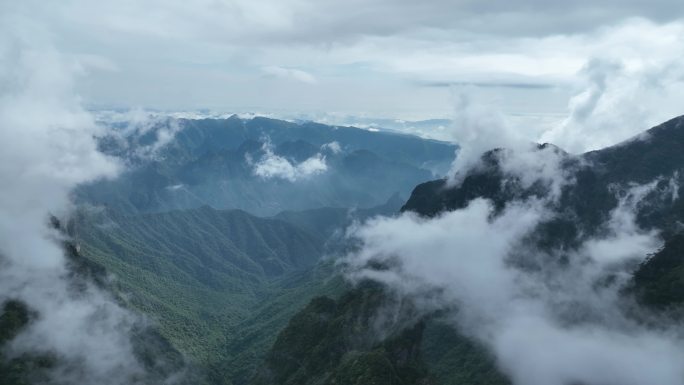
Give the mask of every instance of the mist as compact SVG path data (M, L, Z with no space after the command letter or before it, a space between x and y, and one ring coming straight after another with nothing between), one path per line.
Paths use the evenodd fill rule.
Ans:
M325 156L319 152L308 158L300 162L295 162L274 153L273 145L267 137L262 146L264 154L259 160L255 161L247 156L246 161L253 167L253 173L257 176L264 179L278 178L293 182L300 180L309 178L327 171L328 167ZM339 144L333 142L324 145L323 149L328 149L333 153L341 151Z
M644 185L611 186L618 202L596 233L579 235L577 247L549 249L537 247L532 240L540 226L562 214L556 210L561 191L576 182L561 165L566 153L552 146L520 146L495 153L504 177L500 184L515 183L525 189L537 183L545 188L545 195L510 200L502 210L496 210L490 200L479 198L470 201L466 207L427 218L408 211L395 218L376 218L350 230L350 237L361 245L344 260L347 276L353 282L370 280L382 283L391 294L411 300L425 316L439 312L459 332L473 339L493 353L499 369L517 385L616 384L683 384L684 341L681 327L665 320L644 322L657 316L642 310L632 298L623 294L633 272L648 256L663 245L658 231L640 228L636 222L637 215L647 196L665 195L668 200L678 192L676 188L656 190L657 180ZM470 162L456 171L465 175L478 170L478 162ZM458 189L463 177L453 179L452 186ZM656 331L646 324L661 324Z
M120 162L98 152L96 138L104 132L81 106L79 97L73 92L73 78L84 70L78 62L63 56L52 47L48 33L40 26L23 19L3 15L0 19L0 157L0 179L4 180L0 193L0 303L10 300L22 301L35 316L6 348L8 357L46 354L56 358L56 365L49 369L50 382L58 384L133 384L143 379L144 369L136 360L130 334L141 318L122 307L106 292L89 282L76 289L72 284L62 244L67 240L66 235L49 224L50 215L66 220L71 209L70 192L78 184L98 179L115 177L122 169Z

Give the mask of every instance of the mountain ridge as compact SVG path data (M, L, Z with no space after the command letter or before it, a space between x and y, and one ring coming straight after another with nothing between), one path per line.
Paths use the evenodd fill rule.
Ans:
M371 131L348 127L335 127L311 123L297 124L273 119L257 118L249 120L231 118L196 120L165 120L145 132L146 142L134 137L123 139L102 138L104 151L123 160L132 166L117 178L79 186L74 195L77 202L108 207L131 213L154 212L197 207L207 204L218 209L239 208L260 216L274 215L283 210L303 210L324 207L372 207L382 204L396 191L406 196L415 185L447 170L455 154L456 146L443 142L428 140L413 136ZM173 124L178 125L174 138L151 157L140 159L138 152L147 153L154 130L162 130ZM317 172L308 174L297 167L312 158L317 158Z
M652 188L642 197L637 209L636 222L640 228L658 230L665 241L664 246L637 266L623 293L666 319L676 314L680 320L684 311L684 240L680 222L684 223L684 202L676 191L684 184L678 173L684 166L684 117L678 117L655 127L643 134L611 147L578 155L570 155L552 145L538 145L533 151L558 151L553 160L572 182L561 185L557 199L550 199L547 204L557 215L542 221L530 239L537 247L568 251L592 236L600 236L604 230L601 226L620 203L620 194L637 185L652 184ZM434 180L417 185L401 210L427 218L440 215L444 212L464 208L474 199L483 198L491 201L495 209L494 216L509 203L529 199L548 197L552 190L543 184L526 184L507 173L501 163L506 150L496 149L484 153L480 164L468 172L459 183L450 186L446 179ZM423 350L423 362L435 380L443 384L460 384L481 383L505 385L511 383L499 370L494 359L485 348L476 344L450 327L439 329L439 314L421 321L427 323L430 333L423 336L415 336L413 342ZM294 375L281 378L272 378L269 384L288 384L296 378L301 383L316 382L322 374L316 371L307 376ZM310 310L305 310L292 319L290 325L279 336L284 339L307 323L303 319ZM363 373L370 374L382 366L369 358L362 363ZM363 294L355 298L370 307L366 311L382 314L379 306L372 301L363 302ZM355 372L344 379L352 384L359 372ZM265 362L266 367L280 366L276 361ZM387 267L381 264L368 267L381 270ZM273 345L272 354L284 348ZM392 300L392 294L384 293L385 300ZM316 360L313 354L304 360ZM563 266L562 255L558 266ZM397 379L395 383L402 383L403 379Z

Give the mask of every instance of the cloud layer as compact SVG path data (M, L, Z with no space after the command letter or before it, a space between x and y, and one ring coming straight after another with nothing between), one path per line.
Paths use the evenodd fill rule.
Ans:
M477 340L494 353L500 368L517 384L533 385L598 384L643 384L653 382L671 385L681 384L684 373L681 364L684 359L680 330L674 326L656 330L650 329L629 316L619 292L634 266L661 245L657 233L643 231L634 224L634 213L639 202L656 184L629 188L608 220L606 236L588 240L567 258L568 263L558 263L558 255L537 250L525 243L525 238L542 221L553 215L542 200L512 202L497 216L488 200L476 199L463 209L449 212L428 220L407 212L398 217L375 219L353 230L352 236L361 242L360 251L350 255L347 260L352 279L370 279L384 283L390 291L404 298L410 298L427 314L438 310L447 312L446 318L462 333ZM388 268L379 270L368 267L379 263ZM532 262L538 269L525 268ZM605 279L613 276L612 284Z
M497 147L507 148L490 154L500 166L503 186L510 183L525 189L535 186L545 186L546 196L513 199L500 211L495 211L492 202L481 198L473 199L465 208L442 213L432 219L407 212L395 218L377 218L350 230L350 235L360 246L344 260L351 280L369 279L383 283L393 295L411 299L425 315L439 311L460 332L476 340L493 353L500 369L517 385L618 384L643 384L655 381L669 385L681 384L684 377L684 346L680 327L666 323L653 330L633 316L640 311L621 292L636 266L661 246L658 232L640 229L636 222L636 215L644 198L656 192L656 182L644 185L612 186L620 200L596 236L577 240L582 244L574 249L552 250L536 248L530 240L538 226L560 214L555 212L563 187L574 182L561 165L567 155L553 146L538 147L529 143L504 120L462 95L458 106L461 118L454 127L461 127L457 139L462 145L462 158L454 163L450 182L457 187L465 173L478 170L482 165L476 158L485 150ZM573 133L591 138L592 132L573 126ZM660 192L670 199L678 190L672 187ZM594 122L593 116L587 116L587 122Z
M681 53L682 5L675 1L635 2L577 0L561 4L536 1L511 2L432 1L424 3L381 0L342 2L329 0L316 2L294 0L253 2L239 0L201 1L190 4L180 1L101 1L96 5L84 0L50 3L29 0L22 2L5 2L3 9L49 26L58 38L59 48L80 64L86 76L78 84L92 103L102 106L152 107L170 109L213 108L223 111L306 112L328 112L361 113L408 119L449 116L451 112L450 88L471 85L507 114L535 114L560 113L583 80L582 69L594 60L618 57L630 72L637 61L659 67Z
M72 74L79 69L49 45L49 35L40 26L3 14L0 18L0 159L0 177L4 182L0 192L0 302L12 299L23 301L38 317L10 343L9 354L47 353L56 355L58 364L50 373L56 384L88 383L109 384L131 384L144 373L134 356L129 333L137 321L136 317L121 307L106 293L90 284L77 291L69 280L62 242L65 236L49 226L49 215L66 218L71 206L69 198L70 191L78 184L99 178L115 176L121 167L117 162L98 151L95 136L103 134L90 115L80 107L80 100L73 92Z

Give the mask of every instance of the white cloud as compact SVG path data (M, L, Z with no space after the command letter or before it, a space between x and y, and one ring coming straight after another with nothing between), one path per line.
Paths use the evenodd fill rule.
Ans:
M128 156L138 159L156 159L160 151L172 142L176 135L184 127L177 117L187 118L187 114L179 113L171 113L167 114L147 111L139 108L122 111L99 111L97 120L108 127L106 134L109 138L116 140L122 148L129 151ZM154 132L154 140L149 142L149 138L143 138L150 132ZM191 115L195 118L202 118L202 116Z
M250 158L246 158L248 163L252 163L254 174L265 179L276 178L285 179L291 182L309 178L327 171L328 167L324 156L319 153L299 163L292 162L289 160L274 153L270 142L266 141L263 146L265 153L260 160L254 163Z
M167 190L174 191L185 188L185 185L183 184L173 184L175 185L170 185L166 187Z
M509 148L516 149L529 144L520 133L507 122L503 115L492 108L473 100L473 95L462 92L455 96L455 103L454 120L452 121L451 140L459 145L458 154L453 163L449 176L455 184L472 167L478 162L483 152L496 148Z
M334 154L338 154L342 152L342 149L338 141L332 141L334 142L327 143L322 145L321 148L323 150L328 150L332 152Z
M72 88L73 61L61 55L49 45L49 34L39 26L2 13L0 20L0 177L3 182L0 192L0 302L15 299L25 302L31 310L37 312L37 318L10 343L9 352L14 354L44 352L55 354L59 365L51 372L56 383L128 384L145 373L134 355L129 332L138 319L121 307L106 293L90 284L76 294L69 280L64 253L60 244L65 238L47 225L50 213L65 218L70 208L69 193L78 184L100 178L115 176L121 167L116 161L99 153L94 136L101 135L102 130L82 107Z
M681 49L682 6L675 1L659 1L654 4L575 1L563 3L518 2L513 10L509 2L498 1L484 5L468 2L431 1L425 4L379 0L348 4L337 1L305 2L294 0L260 2L203 0L189 4L178 0L103 1L96 4L82 0L45 4L36 0L8 3L4 6L52 27L64 51L76 54L104 58L119 71L94 71L78 85L98 104L153 107L169 109L214 108L249 111L255 108L265 112L291 112L341 111L354 114L371 111L374 115L415 119L446 116L449 112L448 88L433 86L473 84L494 99L504 113L545 113L562 111L578 78L577 73L589 60L607 54L628 60L658 63L671 53ZM302 69L315 69L315 77ZM299 81L282 81L282 76ZM276 76L263 76L265 70Z
M598 149L615 144L636 135L646 129L678 115L684 112L679 104L672 102L684 96L684 66L679 58L684 51L684 37L665 49L673 52L660 52L654 57L645 57L641 60L620 57L612 58L597 58L590 61L580 73L586 87L569 101L569 115L560 125L542 135L541 140L556 143L573 152L581 152ZM684 34L684 28L679 26L677 34ZM676 52L676 57L670 56Z
M617 207L611 213L606 225L606 234L603 238L590 240L584 243L584 249L582 253L591 256L597 264L608 265L623 261L635 255L644 256L658 248L660 244L657 230L645 231L640 229L636 224L636 214L640 203L646 195L653 192L656 187L658 180L646 185L637 185L627 190L620 199Z
M570 47L570 55L584 55L588 63L578 71L573 83L577 93L568 101L567 112L564 118L530 125L528 119L516 120L504 113L495 101L485 99L477 88L472 86L454 86L454 109L451 127L437 134L446 135L461 147L449 174L451 183L457 183L470 167L477 164L482 153L493 148L506 148L517 150L514 159L522 160L521 156L538 156L526 150L531 142L552 143L571 153L581 153L614 145L638 135L645 130L684 112L676 101L684 97L684 66L679 59L684 52L684 24L676 23L660 26L641 20L632 20L601 30L592 41L588 36L572 36L544 39L530 43L548 53L556 49L547 45L560 38L562 50Z
M79 65L85 70L94 70L116 72L120 71L120 68L111 60L103 56L90 54L78 54L74 55L74 59L78 65Z
M659 330L654 330L630 317L620 298L620 291L634 267L662 244L657 233L642 230L634 223L635 213L641 200L654 189L654 184L627 188L605 226L605 235L587 239L579 249L545 252L535 249L525 240L538 224L554 215L547 205L555 197L511 203L494 217L492 205L484 199L475 199L464 209L446 212L433 218L423 218L407 212L396 218L377 218L351 230L351 236L360 242L360 249L347 257L348 276L353 279L370 279L384 283L391 292L410 299L427 315L436 310L447 311L447 317L459 331L481 342L495 355L497 364L517 385L564 385L569 383L641 385L656 380L659 384L679 385L684 377L681 331L677 326L661 324ZM378 270L370 267L379 263L387 268ZM567 258L565 263L557 263L563 253ZM524 169L512 168L512 172L528 172ZM533 172L529 178L548 173Z
M287 68L276 66L267 66L262 68L263 72L268 75L286 79L296 80L297 81L310 84L313 84L317 82L316 78L308 72L298 69L291 68Z

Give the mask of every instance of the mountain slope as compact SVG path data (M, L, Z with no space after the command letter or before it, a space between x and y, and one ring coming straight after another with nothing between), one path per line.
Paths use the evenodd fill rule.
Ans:
M365 209L352 209L336 207L325 207L314 209L299 211L283 211L273 217L282 220L291 223L304 230L328 240L328 242L335 241L341 241L339 238L343 236L342 231L354 222L361 222L375 216L391 216L397 213L404 203L404 200L398 194L394 194L388 201L381 205Z
M115 275L119 289L133 294L131 300L135 307L158 318L164 333L183 351L195 356L206 354L223 343L225 330L246 316L249 308L268 294L267 283L276 276L313 266L322 253L323 241L283 221L258 218L241 211L220 211L203 207L195 210L128 216L108 212L80 214L71 225L71 232L78 240L83 254L89 259L106 267L107 271Z
M244 384L252 376L263 356L287 321L315 295L337 296L347 286L336 273L332 261L318 259L328 250L343 246L342 239L332 237L354 220L362 220L371 216L396 212L403 202L396 196L384 205L366 210L352 210L340 208L325 208L303 212L285 212L274 218L259 218L238 210L216 210L205 206L197 209L133 215L125 215L109 210L83 208L70 223L69 230L86 259L114 276L114 290L123 294L130 306L150 316L159 324L162 335L193 361L203 367L213 384ZM340 215L328 216L331 211Z
M400 160L413 164L440 165L436 160L453 157L453 146L437 141L420 139L414 136L385 132L372 131L351 127L330 126L312 122L293 123L281 120L262 117L256 117L252 119L241 119L236 116L224 119L179 120L179 124L185 126L177 135L177 146L170 147L169 151L180 151L184 149L193 154L204 153L212 149L230 148L235 149L246 140L259 141L266 136L276 145L289 141L303 140L317 147L332 142L336 142L352 151L365 149L387 159Z
M349 384L353 385L394 384L431 384L420 355L419 347L424 326L421 322L398 325L389 320L383 325L376 324L376 313L386 299L379 289L372 287L362 287L349 292L336 301L326 297L319 297L312 300L306 308L296 315L279 335L266 359L265 365L252 382L256 385L277 384ZM410 318L410 308L400 304L392 304L396 310Z
M684 201L678 194L679 187L684 183L681 171L684 167L684 117L679 117L659 125L632 139L608 148L579 155L565 154L561 162L561 169L566 179L573 181L564 186L554 210L562 214L540 226L541 238L558 243L564 243L570 246L583 238L589 237L602 230L599 226L607 220L611 210L615 209L619 202L618 193L637 184L655 183L655 188L640 202L637 217L637 224L646 229L654 228L663 231L666 237L678 231L678 221L684 220ZM502 171L497 149L483 155L483 165L470 172L458 186L449 186L445 180L430 181L417 186L402 210L415 212L429 217L443 211L463 208L471 200L477 197L491 199L498 208L512 200L532 196L543 196L547 192L537 186L522 188ZM545 151L541 145L538 151Z
M334 127L311 123L298 124L265 118L243 119L232 117L228 119L186 120L170 120L161 122L140 137L130 137L126 140L102 138L102 148L108 153L119 157L131 166L117 179L100 181L80 187L74 194L79 202L106 206L126 213L155 212L199 207L206 205L221 209L242 209L254 214L268 216L286 210L303 210L324 207L355 207L366 208L383 204L394 192L407 195L415 185L445 172L454 156L455 146L412 136L370 131L349 127ZM151 156L140 156L154 143L155 131L171 125L181 127L174 139ZM310 174L297 166L304 164L307 159L317 159L317 172ZM257 176L257 168L261 163L263 173Z
M632 284L625 289L624 295L636 294L636 298L654 311L667 311L666 315L681 314L684 301L684 243L680 227L684 220L683 201L678 192L683 182L679 174L684 167L684 117L679 117L650 130L645 134L610 148L574 156L549 145L540 145L535 150L553 152L555 160L559 161L559 171L572 182L561 186L558 199L546 202L556 215L545 219L537 228L530 240L542 248L569 250L590 237L605 234L604 224L627 190L637 185L650 184L636 206L636 221L641 228L658 230L666 241L664 247L636 268ZM498 149L483 154L481 164L465 176L460 184L449 185L446 180L430 181L417 186L402 210L414 212L425 217L433 217L445 211L463 208L474 198L488 198L498 210L513 201L548 196L550 187L542 183L527 184L508 172L502 163L506 150ZM439 318L421 320L427 326L416 341L422 363L429 373L426 377L443 384L509 384L508 380L497 369L493 359L487 351L452 329L439 323ZM267 383L310 382L324 383L333 370L321 367L301 374L309 361L335 350L336 343L318 352L306 335L297 335L296 330L317 327L309 324L318 319L305 311L291 320L290 332L283 332L278 340L287 340L289 348L276 344L270 354L271 360L264 364L273 374ZM324 340L342 339L350 334L343 329L325 334ZM297 371L286 362L289 354L305 364ZM376 302L368 301L367 313L381 313L381 307ZM297 348L304 343L310 354L297 355ZM348 309L345 315L334 315L347 320L356 313ZM347 294L363 302L363 295L353 292ZM378 383L401 383L399 378ZM280 378L277 373L290 373Z
M0 304L0 384L36 384L57 385L67 383L82 370L79 363L43 346L32 346L30 352L18 352L12 341L43 315L31 307L33 303L10 299ZM178 385L191 384L202 385L206 383L204 378L191 363L187 362L183 354L173 347L165 337L161 335L155 324L145 322L132 313L130 329L127 334L121 337L129 338L133 354L143 370L125 379L143 385L153 385L171 380ZM94 285L99 289L109 291L120 306L125 304L120 294L112 285L103 266L84 257L77 244L66 236L67 230L56 217L50 217L50 225L66 237L61 243L67 260L65 280L70 284L71 293L74 297L88 295L89 286ZM89 334L84 330L84 339Z
M635 273L633 287L641 303L657 310L670 311L674 310L679 313L681 318L682 310L681 306L684 302L684 234L679 234L668 239L661 250L652 255Z

